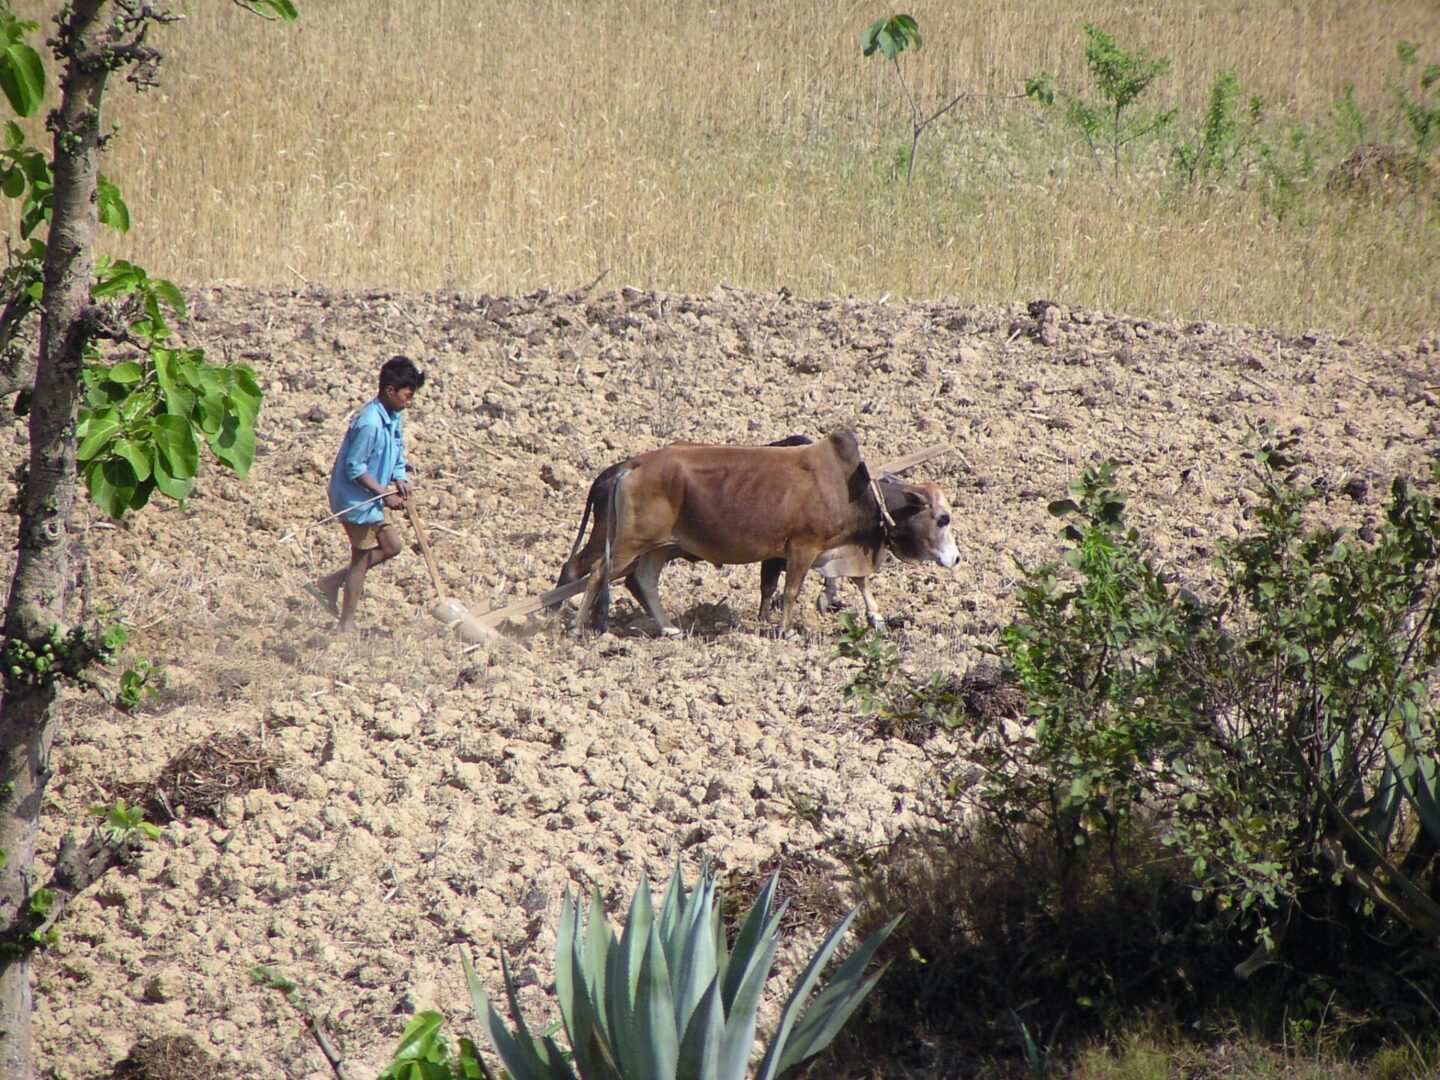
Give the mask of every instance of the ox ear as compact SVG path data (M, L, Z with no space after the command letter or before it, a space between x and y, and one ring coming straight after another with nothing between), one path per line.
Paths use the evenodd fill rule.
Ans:
M888 486L885 490L886 509L897 522L904 521L928 508L929 502L924 493L908 486Z

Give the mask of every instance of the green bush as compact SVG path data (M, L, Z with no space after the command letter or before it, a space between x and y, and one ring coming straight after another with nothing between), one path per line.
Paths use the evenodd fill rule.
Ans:
M893 919L854 950L816 994L810 997L855 916L854 910L832 928L793 986L767 1049L752 1075L749 1064L761 995L773 967L785 904L775 905L777 876L773 874L743 920L732 947L727 946L721 915L721 898L712 874L705 872L691 892L677 869L656 912L647 880L638 886L619 937L609 928L598 893L592 899L587 922L570 896L563 901L556 956L556 990L569 1049L563 1050L548 1032L534 1037L523 1019L508 968L502 960L508 1006L515 1029L510 1031L478 981L468 957L463 958L472 1001L498 1057L511 1080L729 1080L772 1080L824 1050L873 988L881 972L866 977L865 969L899 919ZM438 1013L421 1013L408 1027L384 1080L439 1080L490 1076L469 1041L461 1039L459 1054L451 1060Z
M1087 38L1085 60L1099 96L1098 101L1058 87L1048 71L1025 81L1025 94L1046 107L1063 106L1065 120L1078 131L1098 164L1108 155L1113 175L1118 177L1122 151L1134 141L1164 130L1173 122L1177 113L1173 109L1147 113L1136 104L1156 79L1170 68L1170 58L1154 56L1144 49L1127 50L1119 46L1113 37L1089 22L1082 27Z
M1220 544L1215 579L1182 584L1158 569L1145 539L1127 523L1113 463L1087 470L1049 510L1062 520L1063 556L1051 564L1022 568L1018 618L1001 633L1002 661L1027 705L1023 723L1003 714L952 714L945 723L974 741L952 767L953 827L893 860L880 860L871 880L880 895L910 897L911 913L896 952L924 957L926 971L897 968L882 1002L947 1025L961 998L994 1029L1010 1008L1030 1007L1029 1032L1049 1031L1056 1018L1165 1004L1189 1016L1235 996L1246 979L1277 1028L1342 1016L1357 1033L1434 1024L1440 969L1432 944L1440 927L1440 626L1440 508L1410 481L1396 478L1381 522L1356 531L1318 524L1325 493L1298 472L1294 443L1261 431L1255 456L1258 494L1241 537ZM886 656L872 651L858 669L859 699L893 712L928 696L906 688ZM919 895L963 868L932 905ZM887 1001L901 987L912 997Z

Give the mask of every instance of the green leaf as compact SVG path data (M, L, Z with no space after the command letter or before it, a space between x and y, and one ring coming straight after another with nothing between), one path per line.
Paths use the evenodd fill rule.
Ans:
M863 56L870 56L877 50L879 34L885 29L887 20L879 19L868 26L862 35L861 42Z
M143 378L144 370L141 365L133 361L122 361L109 368L105 373L107 378L114 382L127 385L138 382Z
M15 112L25 118L35 114L43 102L45 86L45 75L43 63L38 53L31 47L21 42L12 42L0 54L0 86Z
M115 441L111 448L111 452L125 460L132 468L138 480L143 481L151 477L152 467L150 456L143 447L131 439L121 438Z
M86 471L87 482L92 499L100 509L112 518L120 519L126 510L132 508L139 483L127 461L117 458L106 458L91 465Z
M172 415L188 418L194 410L196 399L195 393L185 385L183 378L183 366L179 361L175 350L153 347L150 351L157 378L165 398L166 411Z
M19 125L12 120L7 120L4 126L4 141L7 148L13 150L17 150L25 144L25 135Z
M133 292L142 279L143 272L127 262L120 260L97 272L97 280L91 289L91 296L97 299L126 294Z
M246 424L253 426L261 409L263 395L254 372L241 364L218 370L228 373L230 382L229 395L229 404Z
M238 416L226 416L220 434L208 440L212 451L220 461L233 469L239 479L246 480L255 455L256 443L253 428L242 423Z
M183 318L187 311L185 298L181 290L167 279L154 278L150 280L150 287L155 295L164 301L176 315Z
M77 437L80 441L76 451L77 461L86 462L96 457L100 450L116 437L122 426L119 411L113 407L107 407L82 418L77 428Z
M272 19L278 19L289 22L295 21L298 16L298 12L291 0L239 0L240 4L263 18Z
M157 457L153 464L152 478L160 492L169 498L179 501L185 499L193 489L194 483L193 478L179 478L172 475L166 465L164 459Z
M128 232L130 227L130 218L128 208L117 186L107 180L102 173L98 178L96 203L99 223L122 233Z
M185 417L165 414L152 418L149 422L157 452L157 460L163 461L166 469L170 475L178 479L191 479L198 473L199 452L189 420Z
M26 178L21 168L10 166L0 172L0 192L9 198L17 198L24 194L26 187Z
M443 1060L443 1040L440 1035L444 1024L444 1016L437 1011L425 1010L416 1014L404 1030L394 1053L393 1062L430 1061ZM438 1050L441 1054L440 1059L434 1056Z

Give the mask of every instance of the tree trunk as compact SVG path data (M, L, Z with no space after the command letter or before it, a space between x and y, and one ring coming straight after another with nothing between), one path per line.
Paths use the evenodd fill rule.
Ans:
M30 430L29 471L21 487L17 561L4 615L5 637L40 644L56 629L64 631L67 605L73 591L70 531L77 484L75 431L85 348L92 326L93 241L97 225L96 195L101 132L100 105L108 74L103 14L110 0L74 0L59 25L57 51L65 62L61 104L54 116L53 205L44 270L44 298ZM39 822L54 733L55 689L52 680L14 680L8 672L0 707L0 847L7 859L0 871L0 928L21 922L31 894ZM35 1074L32 1038L29 952L22 946L0 956L0 1075L13 1080L32 1080Z

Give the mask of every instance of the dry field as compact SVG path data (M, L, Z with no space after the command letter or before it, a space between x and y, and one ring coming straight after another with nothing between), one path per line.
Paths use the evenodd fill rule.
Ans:
M144 798L179 752L222 736L277 764L268 786L225 794L205 813L193 791L160 842L77 904L36 971L43 1056L54 1077L105 1078L138 1035L191 1033L239 1077L332 1077L294 1006L250 980L260 964L291 978L343 1052L353 1080L373 1078L413 1009L434 1005L472 1031L456 950L467 947L493 990L504 948L535 1014L546 1014L555 918L564 889L599 889L612 901L679 861L745 875L778 864L847 889L836 848L879 847L928 816L929 756L955 747L881 738L844 702L835 623L809 609L799 638L779 641L755 619L756 571L672 566L660 587L686 636L663 641L624 598L614 634L576 640L566 611L526 620L492 650L469 651L432 621L424 563L410 550L374 574L361 637L341 640L302 587L345 557L338 529L296 530L325 513L323 485L348 416L370 396L379 362L403 350L431 373L406 426L446 589L477 608L549 587L569 547L588 481L614 459L676 439L754 442L851 426L875 457L945 440L953 450L916 473L943 484L957 510L958 569L889 567L876 588L909 671L962 674L983 660L1012 612L1016 557L1033 564L1058 550L1046 505L1083 466L1112 456L1166 567L1196 577L1251 503L1243 454L1252 420L1298 432L1334 517L1359 524L1376 514L1394 473L1422 474L1440 446L1440 214L1423 198L1343 200L1307 192L1304 214L1275 221L1251 190L1175 200L1151 159L1117 183L1104 179L1058 125L1012 95L1041 67L1080 80L1082 19L1176 60L1156 99L1195 112L1218 67L1236 67L1243 90L1318 131L1346 83L1382 133L1396 38L1440 59L1440 20L1431 1L1099 3L1084 11L1042 2L912 5L928 44L904 60L923 101L977 93L924 138L913 184L889 175L908 127L890 70L858 55L862 26L885 11L848 4L304 0L296 27L269 27L211 0L168 35L165 88L141 99L118 86L109 100L122 129L105 167L127 193L136 229L110 247L185 285L194 305L182 333L218 360L251 364L268 392L249 484L210 471L185 509L156 505L118 525L82 507L91 612L131 626L133 652L165 667L161 699L126 717L87 697L68 698L46 818L52 841L118 792ZM25 425L0 409L0 501L27 449ZM9 577L14 522L0 523L0 576Z
M163 90L141 98L117 87L108 101L122 128L106 165L131 201L136 230L114 247L175 281L522 292L573 289L608 273L605 284L704 292L718 283L805 295L1004 303L1028 296L1131 313L1413 340L1433 330L1440 291L1440 219L1434 203L1327 197L1324 180L1349 147L1337 133L1333 102L1348 83L1370 121L1366 140L1395 142L1395 109L1384 88L1400 38L1420 43L1422 60L1440 59L1440 19L1431 0L1221 1L1180 5L1102 0L1082 8L1043 1L911 4L927 43L901 59L920 101L934 108L958 92L974 95L925 134L913 183L889 175L910 126L892 70L857 47L864 25L889 9L852 3L536 2L421 0L411 3L307 0L294 27L267 26L230 4L206 0L163 40L170 56ZM1058 120L1017 96L1027 77L1051 68L1067 86L1084 87L1082 21L1106 27L1124 44L1172 57L1173 69L1152 88L1153 105L1182 108L1181 135L1193 128L1218 69L1235 68L1242 94L1266 101L1264 130L1289 168L1291 124L1312 133L1318 172L1295 179L1301 207L1279 222L1261 206L1264 175L1206 198L1176 197L1165 175L1168 142L1142 148L1117 182L1105 176Z
M470 948L493 989L502 947L521 976L526 1007L544 1016L558 902L565 889L599 889L612 901L679 861L743 874L778 863L845 892L847 877L836 850L880 846L928 815L929 759L950 745L881 738L844 702L835 623L808 608L801 637L780 641L755 620L756 569L672 566L660 587L686 637L660 641L626 597L617 602L617 632L586 641L568 635L570 611L528 619L492 651L469 652L428 616L432 587L413 550L375 572L361 639L342 640L302 586L345 556L334 526L284 536L324 513L323 481L348 415L368 398L379 360L401 349L419 357L431 378L408 417L408 443L445 586L472 607L547 588L566 554L589 479L613 459L676 438L752 442L851 425L869 454L891 456L943 439L954 451L915 472L943 484L957 510L958 569L887 567L876 587L910 671L962 674L981 661L1012 610L1015 557L1032 564L1058 551L1046 504L1083 465L1116 456L1137 524L1157 536L1157 557L1178 574L1203 575L1218 538L1233 534L1251 497L1245 482L1246 421L1265 419L1299 432L1334 517L1358 524L1377 512L1392 473L1417 473L1440 448L1440 338L1401 348L1074 309L828 301L717 288L699 296L632 289L523 297L197 288L186 339L256 368L267 390L257 465L248 485L211 472L185 510L152 505L119 528L85 511L92 610L109 609L133 628L133 649L167 668L162 699L130 718L80 696L67 701L47 815L49 834L86 826L88 805L153 787L169 760L206 739L245 737L279 760L271 790L233 790L205 816L197 794L132 870L115 874L78 902L37 971L43 1056L58 1077L103 1078L138 1035L189 1032L242 1076L326 1080L331 1072L289 1003L250 982L257 964L280 971L322 1017L357 1080L373 1077L413 1008L435 1005L472 1031L456 947ZM8 477L25 449L24 425L7 416L0 434L0 475Z

